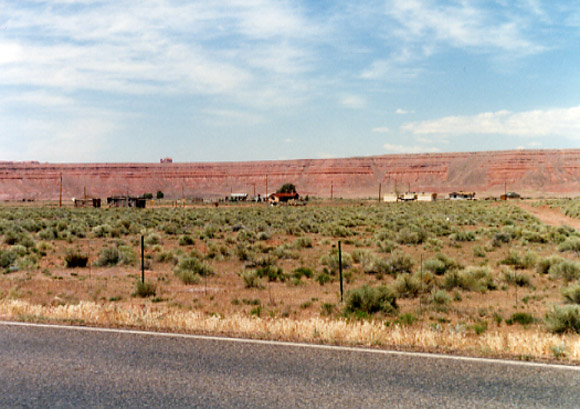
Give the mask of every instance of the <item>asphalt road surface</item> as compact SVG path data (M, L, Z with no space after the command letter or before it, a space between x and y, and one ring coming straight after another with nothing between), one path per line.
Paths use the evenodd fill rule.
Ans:
M580 408L580 372L577 368L549 366L486 360L467 360L419 354L399 354L362 350L324 348L250 342L212 338L163 335L40 326L23 326L0 322L0 408L362 408Z

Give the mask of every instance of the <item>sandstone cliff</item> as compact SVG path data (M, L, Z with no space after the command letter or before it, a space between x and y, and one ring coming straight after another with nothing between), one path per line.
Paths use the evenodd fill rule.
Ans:
M0 162L0 200L45 199L58 200L62 173L63 198L82 197L85 187L88 196L101 197L122 194L138 195L162 190L168 198L180 198L183 193L188 198L198 197L211 198L222 197L234 192L265 194L267 182L270 193L286 182L294 183L301 194L320 197L329 197L332 189L335 197L352 198L378 197L380 184L383 193L408 190L446 193L457 190L476 191L479 198L492 194L502 194L506 183L508 190L534 196L574 196L580 194L580 149L570 150L535 150L457 153L389 155L336 159L208 163L125 163L121 164L103 163L52 164L33 162Z

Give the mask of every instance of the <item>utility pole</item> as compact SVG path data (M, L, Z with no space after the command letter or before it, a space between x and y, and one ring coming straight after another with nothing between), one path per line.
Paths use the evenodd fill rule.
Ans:
M381 190L382 184L379 184L379 188L378 201L380 204L381 200Z
M266 191L265 193L267 199L268 193L268 175L266 175Z
M59 207L62 207L62 198L63 186L63 182L62 171L60 174L60 181L59 198Z
M331 181L331 192L330 199L333 200L333 181Z

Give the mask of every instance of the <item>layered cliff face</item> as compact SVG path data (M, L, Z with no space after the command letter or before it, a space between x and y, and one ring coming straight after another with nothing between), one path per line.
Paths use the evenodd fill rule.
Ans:
M574 150L547 150L395 155L337 159L210 163L47 164L32 162L0 162L0 200L45 199L58 199L62 174L63 198L82 197L85 190L90 197L104 197L123 194L137 195L162 190L168 198L214 198L227 196L232 192L263 195L266 191L272 192L287 182L294 183L302 196L330 197L332 191L335 197L352 198L378 197L380 185L382 193L407 190L445 193L458 190L476 191L480 198L486 195L503 193L506 185L508 190L534 196L549 195L561 196L565 195L574 196L580 193L580 149Z

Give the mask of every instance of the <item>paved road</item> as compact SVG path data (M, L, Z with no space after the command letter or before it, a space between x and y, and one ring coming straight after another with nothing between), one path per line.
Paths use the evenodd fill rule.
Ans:
M42 327L26 327L0 323L0 408L7 408L284 408L580 408L580 371L576 369L471 360L448 359L417 354L400 355L342 349L327 349L185 337Z

